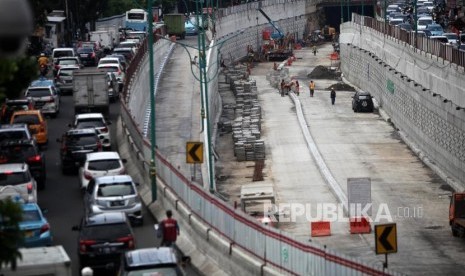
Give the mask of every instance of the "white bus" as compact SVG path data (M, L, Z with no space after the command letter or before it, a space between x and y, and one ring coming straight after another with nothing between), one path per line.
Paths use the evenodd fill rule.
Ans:
M145 10L141 9L132 9L128 11L127 10L125 17L125 27L127 28L131 28L136 31L147 31L147 20L148 14Z

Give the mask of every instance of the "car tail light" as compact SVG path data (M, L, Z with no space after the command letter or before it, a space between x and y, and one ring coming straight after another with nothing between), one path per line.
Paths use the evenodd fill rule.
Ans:
M29 156L28 161L33 162L39 162L41 161L41 157L40 155L36 155L31 157L30 158Z
M91 174L87 171L85 171L84 174L84 178L87 180L91 180L93 178Z
M101 133L107 133L108 132L108 128L106 127L102 128L100 130Z
M40 124L39 131L41 132L45 132L45 122L41 122Z
M40 230L40 234L44 233L48 231L49 231L50 227L48 223L47 223L43 225Z
M97 149L98 151L102 151L102 144L99 140L97 143Z
M94 240L80 240L79 245L79 249L81 253L85 253L87 250L87 246L90 246L96 244L96 241Z
M32 193L33 186L32 183L28 183L27 185L27 189L28 193Z
M134 240L132 236L126 236L128 237L123 237L116 240L119 242L123 242L127 244L128 249L133 249L135 247L134 242Z
M51 103L55 102L54 98L52 96L47 102Z

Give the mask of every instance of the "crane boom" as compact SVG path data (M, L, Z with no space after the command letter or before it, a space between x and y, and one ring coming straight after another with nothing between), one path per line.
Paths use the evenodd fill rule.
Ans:
M260 8L258 10L268 21L279 34L281 39L282 37L283 39L284 35L282 32L274 23L264 11Z

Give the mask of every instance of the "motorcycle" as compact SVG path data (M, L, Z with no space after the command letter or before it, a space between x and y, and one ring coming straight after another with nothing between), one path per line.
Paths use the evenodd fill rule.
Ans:
M43 64L41 65L40 66L39 71L41 76L46 77L48 73L48 66Z

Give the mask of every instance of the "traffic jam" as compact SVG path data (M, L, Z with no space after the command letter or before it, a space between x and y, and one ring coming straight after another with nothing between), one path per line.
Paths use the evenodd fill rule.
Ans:
M76 267L83 276L89 270L99 275L126 275L130 272L143 268L144 273L159 273L173 275L183 275L176 251L171 247L154 247L142 249L136 246L137 231L143 231L145 238L156 240L155 230L151 224L148 231L135 229L147 223L153 224L153 218L144 209L137 187L143 183L136 182L126 169L127 161L120 156L116 145L115 124L119 109L119 99L125 83L125 72L147 33L130 29L121 28L92 33L88 41L78 41L74 47L55 48L49 53L41 53L38 59L39 78L30 84L21 97L14 99L5 99L1 106L0 115L0 200L11 200L21 205L22 217L19 225L22 236L20 246L23 256L41 255L27 252L37 247L52 248L58 245L55 233L75 233L77 237L74 247L77 252L66 252L74 265L73 272L68 264L62 272L52 275L77 275ZM83 209L70 210L65 207L67 202L73 202L77 198ZM66 212L55 226L52 213ZM111 39L107 44L102 38L110 33L118 35L117 39ZM67 216L82 218L65 223ZM38 273L39 265L28 268ZM15 275L21 275L21 261Z

